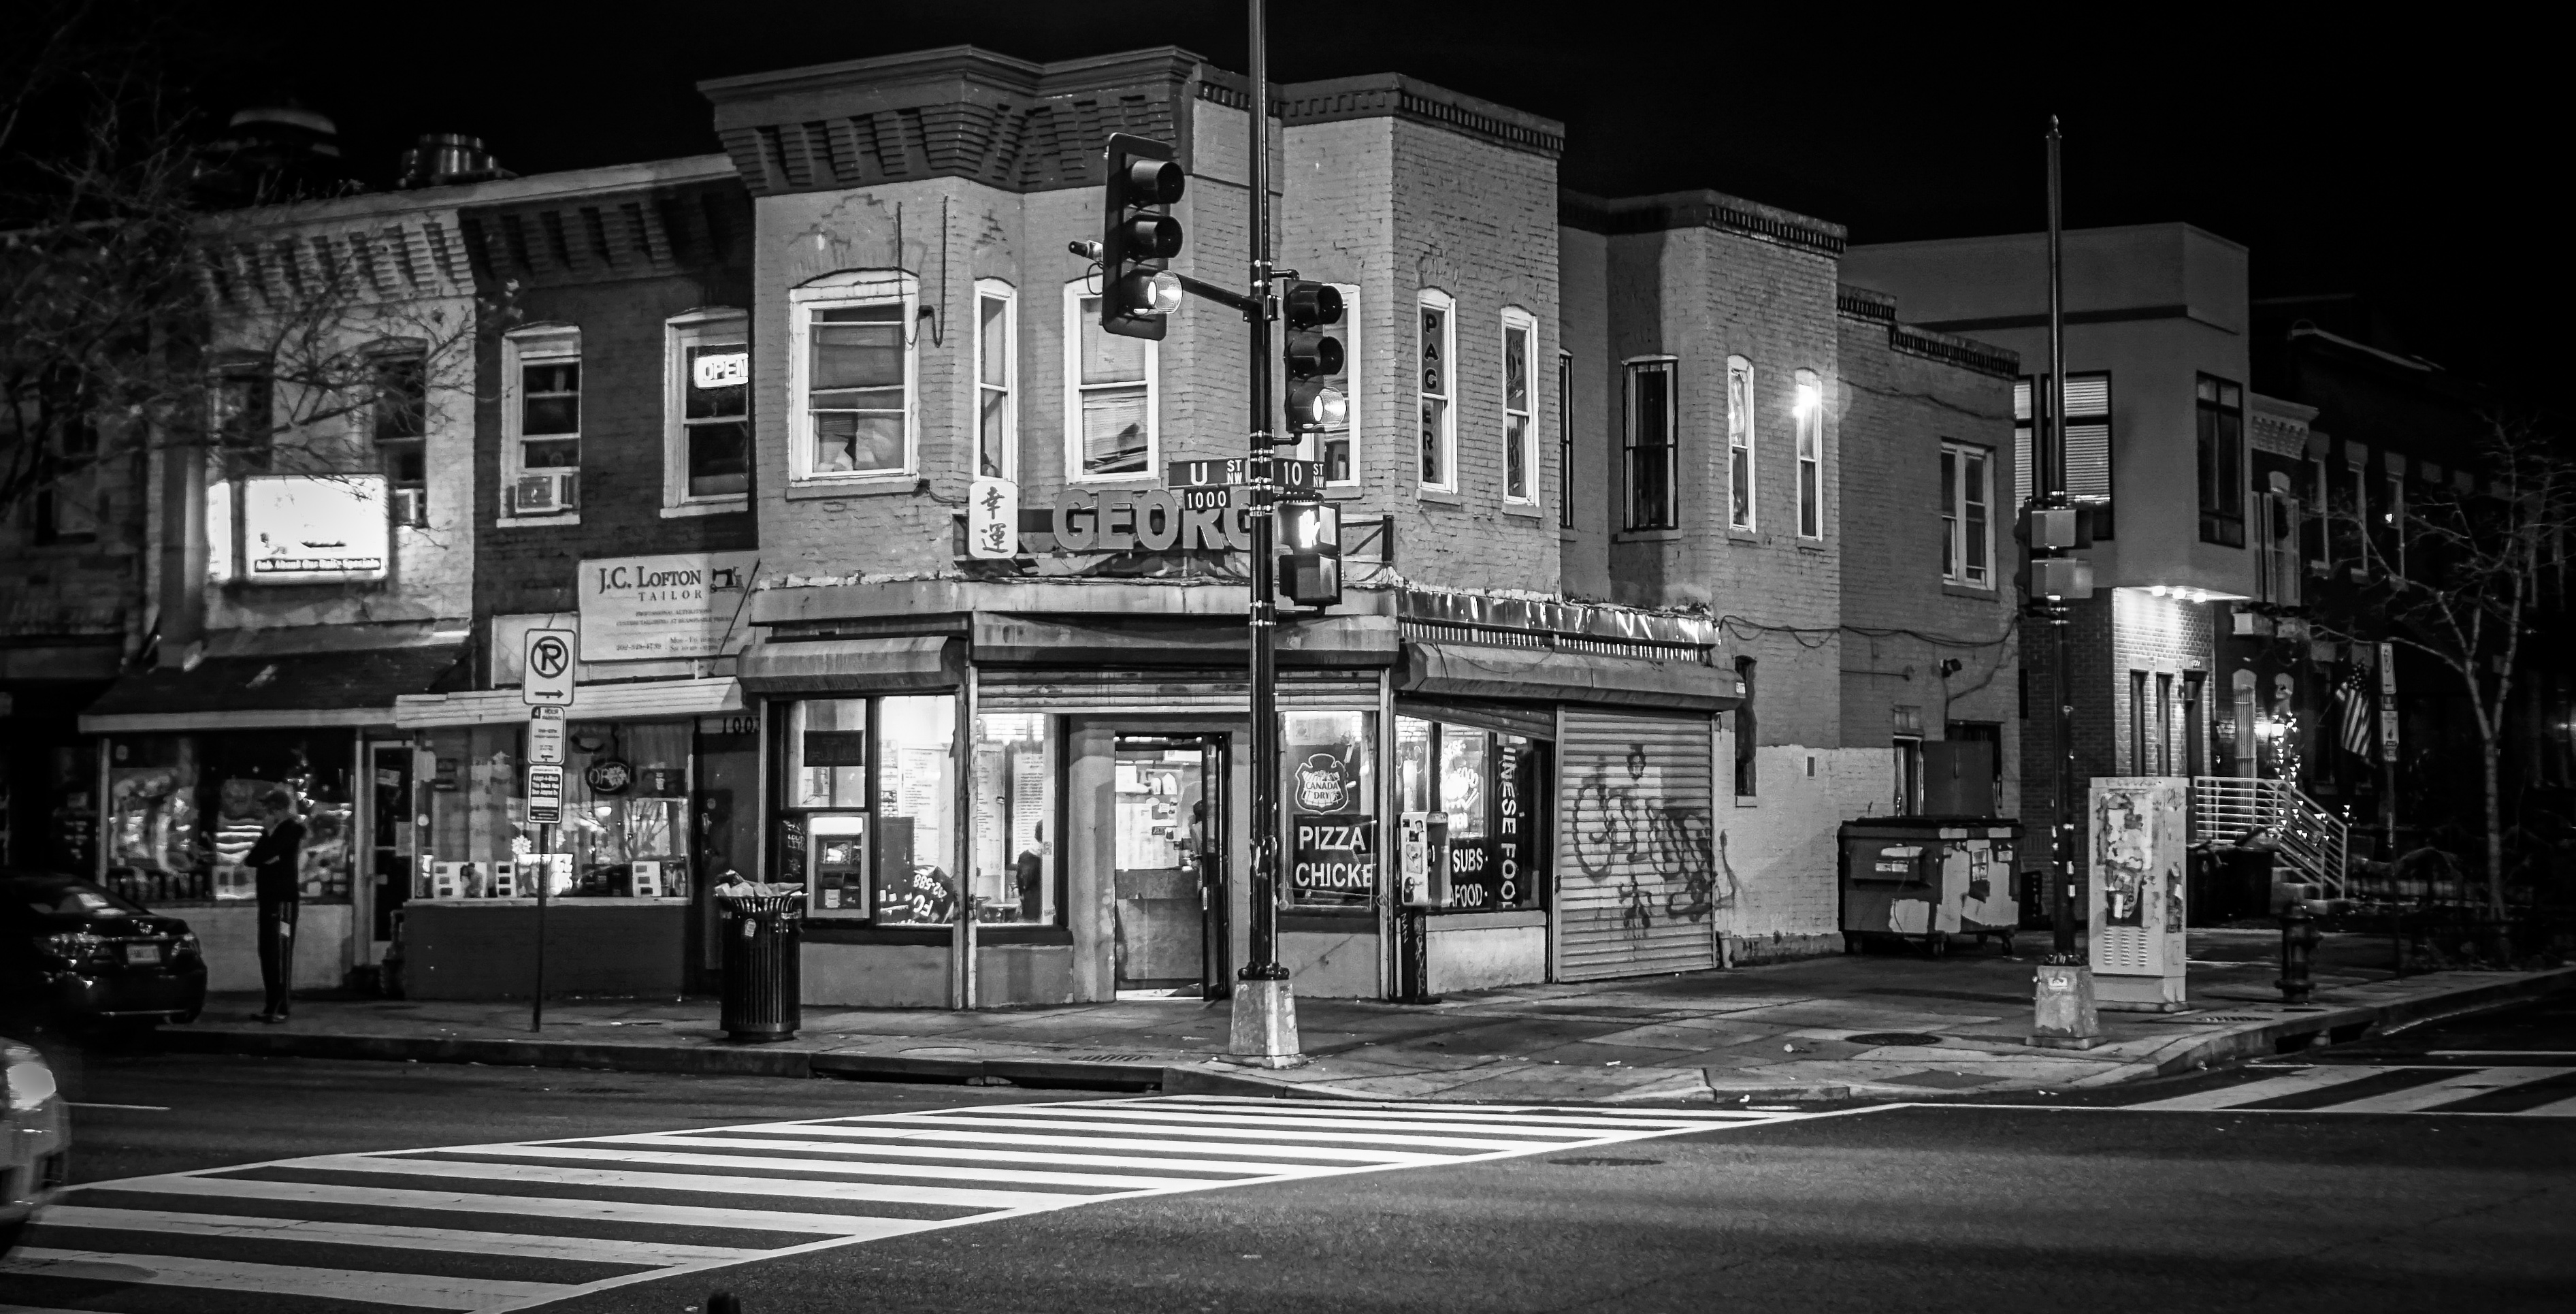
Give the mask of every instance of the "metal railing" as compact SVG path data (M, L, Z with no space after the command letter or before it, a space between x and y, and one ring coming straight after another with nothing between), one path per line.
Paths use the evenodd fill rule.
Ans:
M2348 831L2344 822L2285 780L2227 776L2193 777L2191 823L2195 839L2246 849L2271 851L2275 878L2314 885L2326 899L2347 898Z

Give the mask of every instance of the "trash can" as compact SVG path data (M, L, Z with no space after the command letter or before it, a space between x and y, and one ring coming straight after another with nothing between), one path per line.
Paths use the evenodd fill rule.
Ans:
M736 1041L765 1042L793 1039L801 1024L799 943L804 897L801 891L787 894L718 894L715 899L722 918L722 982L720 1026Z
M1856 818L1840 827L1840 924L1847 952L1858 952L1867 939L1882 938L1919 942L1935 957L1945 954L1953 937L1995 938L2009 955L2021 915L2014 868L2021 826L2017 819L1899 816Z

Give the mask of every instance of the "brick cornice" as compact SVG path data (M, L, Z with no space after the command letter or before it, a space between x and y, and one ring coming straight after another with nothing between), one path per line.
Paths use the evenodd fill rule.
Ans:
M1815 254L1838 257L1848 244L1845 226L1711 190L1698 190L1628 198L1603 198L1570 191L1560 191L1559 221L1567 226L1608 235L1622 235L1702 227L1784 245Z
M1891 349L1999 378L2016 379L2022 373L2018 352L1971 339L1892 321L1887 327Z
M1273 110L1287 127L1385 116L1426 124L1507 148L1556 159L1564 153L1564 128L1560 122L1460 93L1399 74L1383 73L1279 86L1274 92Z

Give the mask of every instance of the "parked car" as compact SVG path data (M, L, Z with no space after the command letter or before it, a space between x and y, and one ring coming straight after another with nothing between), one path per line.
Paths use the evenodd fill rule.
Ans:
M38 1210L59 1194L68 1176L70 1137L67 1114L50 1067L36 1049L0 1038L0 1085L5 1085L5 1105L0 1111L0 1183L0 1256L12 1249Z
M64 874L16 871L0 875L0 996L24 1002L35 1010L37 1024L71 1031L192 1021L203 1008L208 974L197 939L183 919L158 914L86 880Z

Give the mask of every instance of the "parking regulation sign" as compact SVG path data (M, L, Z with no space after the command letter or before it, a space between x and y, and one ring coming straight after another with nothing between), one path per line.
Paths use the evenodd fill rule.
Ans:
M523 702L531 706L569 706L574 700L575 655L579 636L576 631L557 629L532 629L525 632L522 692Z
M530 708L527 735L527 759L531 764L560 765L564 759L565 724L563 707L535 706Z
M532 765L527 768L526 814L529 824L554 825L561 823L561 805L563 790L563 767L559 765Z

